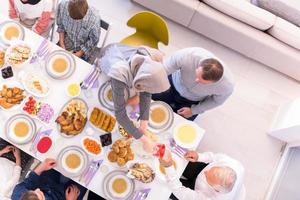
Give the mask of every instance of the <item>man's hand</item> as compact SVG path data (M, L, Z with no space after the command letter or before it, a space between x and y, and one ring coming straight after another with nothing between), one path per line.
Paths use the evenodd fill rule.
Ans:
M64 32L60 33L59 34L59 46L64 49L66 49L64 41L65 35L64 37Z
M56 165L56 161L54 159L48 158L46 159L34 170L37 175L41 175L42 172L47 171L55 167Z
M185 155L185 157L188 161L193 162L197 162L198 160L198 153L195 151L188 151Z
M185 118L188 118L193 116L191 108L187 107L184 107L182 108L178 110L177 109L177 113Z
M14 146L13 153L13 154L16 160L16 165L21 166L21 153L19 149L15 147Z
M0 151L0 156L2 156L4 154L8 153L14 149L14 147L12 146L6 146L5 148Z
M84 55L84 52L81 50L78 51L73 53L74 55L80 58Z
M172 166L173 164L172 156L169 150L165 150L165 153L162 159L159 159L160 164L166 168Z
M66 200L77 200L78 196L80 195L80 191L78 187L74 185L69 185L71 186L68 186L65 192L65 196Z

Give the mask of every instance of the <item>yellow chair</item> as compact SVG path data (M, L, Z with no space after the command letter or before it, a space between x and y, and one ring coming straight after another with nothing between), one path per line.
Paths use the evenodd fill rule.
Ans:
M156 14L152 12L147 11L143 11L136 14L129 19L127 23L128 26L136 29L135 33L125 38L120 42L124 44L131 46L136 46L143 45L158 49L158 43L161 42L166 45L168 45L169 41L169 33L167 25L163 18Z

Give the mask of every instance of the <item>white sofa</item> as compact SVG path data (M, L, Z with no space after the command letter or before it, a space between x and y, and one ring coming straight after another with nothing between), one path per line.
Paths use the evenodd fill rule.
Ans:
M251 4L248 0L131 0L142 5L147 8L167 17L172 20L177 22L188 28L216 41L246 56L262 63L280 72L300 81L300 28L297 26L277 16L268 11Z

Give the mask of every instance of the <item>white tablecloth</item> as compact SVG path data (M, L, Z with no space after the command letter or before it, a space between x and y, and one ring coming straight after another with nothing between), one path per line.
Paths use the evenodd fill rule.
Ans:
M51 92L49 96L39 100L50 104L55 110L55 117L60 114L61 109L68 100L72 99L66 95L66 86L72 82L80 83L92 69L91 65L78 58L75 58L77 67L75 72L68 80L55 80L49 77L46 73L43 64L41 67L37 62L33 65L24 66L22 70L28 71L29 70L33 70L48 78L51 86ZM58 131L57 126L53 119L49 126L43 128L43 130L50 128L54 129L51 135L54 144L46 154L37 153L35 156L30 150L31 143L24 145L15 145L20 149L41 161L48 157L52 158L56 158L62 149L68 146L73 145L80 146L81 139L86 133L85 131L79 135L72 138L68 138L62 137ZM171 193L166 184L165 180L160 176L156 176L155 180L149 184L145 184L135 181L136 190L140 189L151 188L150 192L147 199L158 200L168 199ZM100 169L87 187L83 183L79 182L79 178L73 178L73 180L80 183L88 189L105 198L102 188L102 181L106 174L113 170L118 169L118 168L115 164L111 164L107 159L107 152L109 148L105 147L103 157L104 160L103 165L107 166L109 170L107 173L103 173ZM44 39L28 29L25 29L25 42L31 45L33 49L31 49L35 52L39 45ZM98 89L92 89L87 95L82 92L79 98L83 98L88 103L90 110L95 106L101 107L97 97ZM6 120L11 116L18 113L22 113L21 109L8 112L0 109L0 135L1 137L7 140L4 129ZM177 171L179 177L183 172L188 162L178 157L176 160L180 160L180 163L177 163L178 167ZM148 163L155 170L155 159L143 159L135 155L134 163L138 161ZM168 131L171 135L174 125L175 125L185 121L186 120L175 113L173 126ZM204 134L204 130L199 127L198 132L200 136L198 143L199 144ZM112 132L114 142L120 136L117 132ZM102 74L99 79L101 85L106 79ZM54 44L51 44L52 50L61 49ZM35 121L39 130L39 128L44 125L36 120ZM99 137L100 133L95 130L93 136ZM3 80L0 76L0 82L2 83L8 80ZM9 80L17 80L15 75L15 77ZM90 128L88 124L86 129ZM92 156L88 159L92 160Z

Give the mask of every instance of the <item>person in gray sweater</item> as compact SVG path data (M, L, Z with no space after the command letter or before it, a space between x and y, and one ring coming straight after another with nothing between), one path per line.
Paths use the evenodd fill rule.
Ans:
M153 150L154 145L149 138L144 135L147 129L151 99L151 94L166 91L170 86L166 72L161 62L156 61L151 53L156 51L146 47L131 47L120 44L111 44L104 48L100 55L100 58L96 61L96 65L100 65L102 72L111 78L111 85L112 89L115 115L118 122L122 127L136 139L139 139L143 144L144 149L149 152ZM126 107L127 103L125 98L124 89L132 89L139 95L140 121L140 125L138 129L129 118L126 112Z
M187 48L177 51L164 61L164 65L168 75L169 75L169 81L171 85L170 89L161 93L152 95L152 100L160 100L166 102L172 107L173 111L190 120L194 120L197 116L199 114L203 113L208 110L219 106L224 103L229 96L233 93L234 85L232 75L229 69L225 67L225 65L210 52L202 48L196 47L190 47L192 48Z

